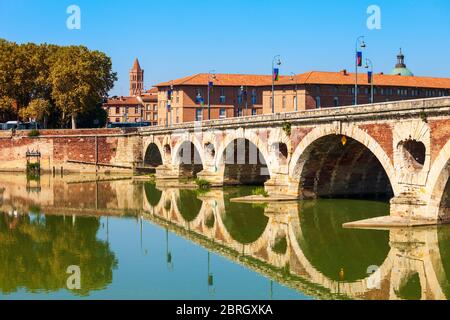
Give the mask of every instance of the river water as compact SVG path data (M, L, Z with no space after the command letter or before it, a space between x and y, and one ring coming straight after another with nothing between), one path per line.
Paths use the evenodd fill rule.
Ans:
M334 199L272 204L243 204L229 201L234 198L251 194L252 187L230 187L203 192L190 189L164 187L133 178L74 176L59 177L43 176L37 182L19 174L0 174L0 299L294 299L446 299L450 297L450 227L409 229L369 230L343 229L342 223L389 214L389 203L384 201Z

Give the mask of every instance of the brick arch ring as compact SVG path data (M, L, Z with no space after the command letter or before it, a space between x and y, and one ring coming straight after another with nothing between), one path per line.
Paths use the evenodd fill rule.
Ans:
M442 149L433 163L430 171L426 189L431 191L428 196L429 210L426 211L434 217L432 218L439 218L439 211L441 202L444 194L445 188L450 178L450 141L448 141Z
M268 151L267 145L266 148L262 147L264 144L262 140L257 135L252 132L248 131L244 131L242 135L231 134L227 134L226 137L219 146L216 153L215 166L218 171L224 170L225 166L223 159L225 151L229 144L238 139L245 139L251 142L263 156L267 166L271 178L273 174L273 169L270 165L270 155Z
M202 165L204 166L205 164L204 153L204 149L200 142L195 137L195 136L190 135L188 138L180 139L173 149L172 154L172 164L175 165L179 165L181 160L179 154L179 152L183 144L187 142L192 143L200 156L200 160Z
M144 158L149 147L153 144L158 148L163 164L165 164L164 150L164 149L159 140L154 138L154 136L150 136L152 137L148 139L147 138L144 144L143 157Z
M389 179L391 185L394 192L394 196L398 196L400 192L394 168L392 162L378 142L366 132L353 125L349 125L347 126L342 126L341 132L338 132L335 127L328 127L325 129L322 127L315 128L304 137L296 148L291 158L289 166L289 176L294 179L300 180L302 168L299 168L302 157L310 146L319 139L331 135L344 135L357 141L363 145L371 151L379 161L384 169Z

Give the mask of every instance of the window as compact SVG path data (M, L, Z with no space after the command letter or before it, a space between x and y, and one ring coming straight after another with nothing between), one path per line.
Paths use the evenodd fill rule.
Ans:
M135 108L135 112L133 113L138 114L139 113L137 105Z
M251 112L252 116L258 115L257 114L257 110L258 109L252 108Z
M197 108L196 111L195 117L195 121L202 121L203 115L203 109L201 108Z
M256 89L252 89L252 92L251 101L253 105L257 103L257 93Z
M226 109L224 108L220 108L219 113L219 118L221 119L226 118Z
M221 104L225 104L226 101L225 88L221 88L220 91L220 102Z
M242 104L243 98L243 92L239 87L238 92L237 99L238 97L238 103L239 105Z
M321 100L320 96L317 96L316 99L316 108L321 108Z
M116 114L120 114L120 107L116 107Z
M285 110L286 108L286 98L284 95L282 98L282 109Z
M338 97L334 97L334 107L339 107L339 98Z
M153 120L156 121L158 120L158 115L157 114L153 114Z
M293 99L294 110L297 111L298 111L298 107L297 100L298 102L297 96L294 96Z
M156 103L154 106L154 111L157 111L158 107Z
M115 121L117 123L121 122L120 121L120 118L116 118Z
M200 89L197 89L196 98L196 103L199 104L203 104L203 100L202 89L198 88Z

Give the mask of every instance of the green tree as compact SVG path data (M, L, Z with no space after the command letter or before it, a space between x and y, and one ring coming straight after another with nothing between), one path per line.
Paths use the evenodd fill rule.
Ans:
M112 62L105 54L97 51L90 51L85 47L80 46L76 47L72 46L70 47L64 47L57 51L55 60L50 73L50 79L52 86L52 97L55 102L57 107L62 111L63 116L63 120L67 117L71 117L72 128L76 129L78 115L84 113L107 97L108 91L112 89L114 83L117 79L116 73L112 72Z
M11 120L15 113L14 106L13 107L14 100L8 97L1 97L0 95L0 122L5 122Z
M25 119L32 118L39 122L43 123L44 128L48 127L47 126L48 117L50 116L53 108L49 101L41 98L39 98L31 101L29 105L25 108L21 109L20 114L20 118Z
M59 126L66 127L71 118L73 129L77 124L76 120L79 115L82 119L82 126L94 124L94 119L88 119L89 116L99 117L100 123L102 114L97 110L97 106L107 94L117 79L117 75L112 70L112 64L110 58L103 53L96 51L91 51L82 46L61 47L49 44L42 44L38 45L31 43L17 45L19 44L0 39L0 97L2 114L0 118L9 120L16 119L20 115L27 117L36 111L30 109L31 102L38 100L41 107L45 99L50 105L51 114L44 118L51 127Z

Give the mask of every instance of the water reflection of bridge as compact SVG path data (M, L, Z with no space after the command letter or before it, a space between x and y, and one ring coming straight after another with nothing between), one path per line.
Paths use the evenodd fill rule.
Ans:
M392 229L388 231L344 230L340 227L342 221L325 221L330 224L326 231L317 229L319 225L323 227L324 222L319 220L332 216L333 207L320 209L321 215L315 217L314 212L318 204L314 202L272 204L264 206L231 203L229 199L235 196L235 189L213 190L204 194L198 194L192 190L168 189L160 190L151 184L134 183L130 180L120 181L99 181L84 183L75 180L70 183L56 180L43 185L41 193L26 193L24 184L18 178L12 179L0 184L0 207L3 212L14 208L25 213L34 208L45 214L121 215L125 213L143 217L154 222L191 241L260 273L278 282L312 296L322 298L400 299L404 298L445 299L449 296L447 252L450 236L450 230L446 228L408 229ZM372 269L372 264L380 267Z
M345 281L345 270L339 275L342 279L332 279L326 276L311 263L305 254L302 245L305 241L299 216L299 203L271 204L264 208L265 228L256 240L246 243L237 240L227 223L226 196L222 190L216 190L199 197L201 204L197 215L188 218L178 205L185 191L176 189L168 189L160 192L160 200L156 203L144 197L144 216L158 223L163 223L172 230L191 240L211 249L249 267L263 273L288 286L299 289L304 292L319 295L337 294L353 298L374 299L402 299L402 291L407 290L405 297L415 290L419 290L417 298L428 299L446 299L445 288L447 280L440 254L437 228L425 229L393 229L389 231L389 252L378 269L371 270L369 265L366 277L351 281ZM326 290L321 290L313 285L318 285ZM306 280L310 285L306 285L302 280ZM418 283L413 283L418 276ZM325 252L328 248L322 248Z

